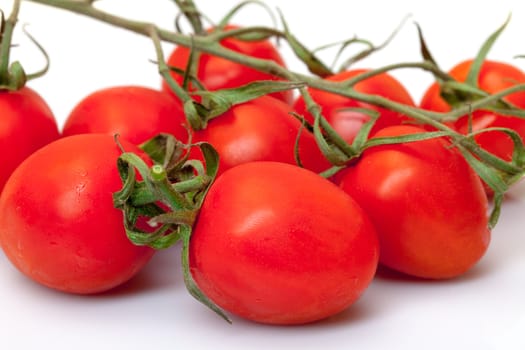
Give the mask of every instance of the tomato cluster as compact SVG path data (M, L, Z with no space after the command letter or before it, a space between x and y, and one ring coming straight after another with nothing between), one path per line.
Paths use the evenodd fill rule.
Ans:
M88 294L104 292L129 280L143 268L156 251L145 241L138 245L123 222L131 222L144 234L158 234L158 223L176 224L159 236L185 233L178 224L190 226L193 230L186 243L189 277L208 302L228 312L253 321L274 324L300 324L320 320L340 312L356 302L371 283L379 265L421 279L450 279L466 273L484 256L490 243L489 204L490 189L481 179L451 135L468 135L475 131L475 145L506 162L513 159L516 143L507 133L496 130L480 132L489 127L506 127L525 139L525 120L485 108L443 124L451 132L431 135L435 128L389 105L447 113L464 104L458 91L452 102L438 81L429 88L418 106L403 84L387 72L381 72L359 80L347 90L381 98L379 104L310 87L299 97L290 90L249 98L206 121L202 129L193 128L186 118L187 107L164 80L158 89L140 86L113 86L89 94L72 109L60 132L48 105L30 88L0 92L0 110L4 118L0 133L0 144L4 150L0 175L0 244L7 257L25 275L43 285L68 293ZM191 94L200 89L215 91L234 89L254 81L276 81L279 77L203 52L192 67L190 48L176 47L167 61L175 83L191 82L185 90L198 110L209 108L205 97ZM178 193L177 181L192 179L192 171L159 179L142 168L122 167L121 154L138 154L146 168L167 167L145 144L158 135L172 135L183 147L179 155L184 163L208 163L204 150L194 145L210 144L219 155L218 169L197 208L187 206L187 195ZM508 64L485 60L480 70L476 87L490 95L525 81L525 73ZM220 40L223 48L285 66L278 49L267 39L244 41L234 36ZM373 71L369 69L352 69L324 77L325 82L341 83ZM325 148L343 144L357 152L334 165ZM130 178L137 182L128 186L132 192L124 214L117 207L114 196ZM472 59L453 68L448 74L457 82L465 82L472 66ZM524 92L508 95L501 101L525 109ZM194 214L189 222L176 215L177 210ZM317 110L328 125L319 128ZM163 148L169 154L169 142L159 143ZM198 73L189 78L186 68ZM154 190L159 182L164 190ZM225 32L239 27L227 26Z

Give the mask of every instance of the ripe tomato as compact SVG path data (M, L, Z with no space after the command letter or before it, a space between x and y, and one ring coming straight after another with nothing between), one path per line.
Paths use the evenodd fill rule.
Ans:
M113 135L117 133L123 138L135 144L139 144L161 133L170 133L183 142L187 141L188 133L185 127L186 121L180 102L162 91L140 86L117 86L99 90L87 96L74 107L64 124L63 135L67 136L84 133L105 133Z
M0 193L8 178L14 170L25 158L38 149L50 142L59 138L59 133L57 124L54 116L51 110L42 97L33 90L28 87L24 87L16 91L0 91L0 112L2 120L0 124L0 149L2 149L0 172Z
M155 252L150 248L133 245L128 239L123 227L123 213L113 207L112 193L120 189L122 185L116 165L117 159L121 153L112 136L101 134L86 134L62 138L40 149L25 160L15 171L8 181L0 198L0 241L5 254L20 271L33 280L48 287L66 292L83 294L102 292L126 282L142 268ZM122 145L126 150L140 152L134 145L122 139Z
M298 324L316 321L333 315L345 309L357 300L371 282L376 270L378 258L378 243L374 228L365 213L351 198L329 181L307 170L287 164L272 162L253 162L237 166L227 171L213 184L204 201L190 241L190 269L197 284L208 297L225 310L252 321L274 324Z
M279 78L272 75L258 71L254 69L241 64L230 61L223 58L203 53L199 56L197 77L207 89L212 91L227 88L235 88L257 80L275 80ZM277 48L268 40L254 41L244 41L233 38L228 38L221 41L221 45L233 51L257 58L269 60L273 61L282 66L286 66ZM181 69L186 69L190 54L190 50L186 47L178 46L172 52L168 58L167 65ZM293 95L292 91L289 90L272 94L272 96L288 103L292 103ZM176 73L172 73L173 78L180 84L182 83L182 76ZM171 93L169 86L163 80L162 85L162 89ZM226 30L236 28L238 28L231 25L225 28ZM211 28L209 32L214 31Z
M409 118L399 113L342 96L327 92L310 88L309 91L314 101L321 107L323 115L331 125L346 142L351 143L365 122L371 120L368 115L356 111L348 110L348 108L365 108L380 112L380 117L376 122L371 132L371 135L385 126L401 124ZM400 82L386 72L378 75L373 76L354 85L355 90L362 93L377 95L410 106L416 106L413 100L408 92ZM354 77L367 71L366 69L356 69L337 74L327 78L330 81L343 81ZM307 121L313 122L313 116L307 111L305 103L301 95L295 102L294 107L295 111L305 117Z
M223 172L233 166L252 161L261 160L282 162L292 164L296 164L294 156L294 150L296 139L301 127L301 123L291 115L292 108L287 104L270 96L264 96L245 103L233 106L230 110L210 121L207 127L194 133L194 141L207 141L214 146L220 156L219 172ZM325 170L330 167L330 164L320 151L313 135L304 128L301 132L299 147L300 158L305 168L318 172Z
M341 183L341 188L356 200L369 215L377 230L381 249L380 261L383 265L410 275L434 279L451 278L462 274L471 268L484 254L489 244L490 234L488 227L487 200L480 179L457 150L446 139L433 139L411 143L379 146L366 150L357 164L348 168ZM393 126L380 130L375 136L396 136L425 131L415 126Z
M479 88L489 93L493 94L519 83L525 83L525 73L514 66L501 62L485 60L481 68L478 79ZM472 130L476 131L491 127L503 127L515 130L525 140L525 119L510 116L506 116L484 110L477 110L472 113ZM511 160L514 145L509 136L501 132L492 131L476 135L475 140L484 149L505 160ZM421 108L441 112L447 112L452 109L441 96L439 84L434 82L426 91L420 103ZM465 82L473 60L466 60L453 67L449 74L458 81ZM525 91L510 94L504 99L521 108L525 108ZM453 125L456 130L465 134L469 132L469 117L465 116L458 119Z

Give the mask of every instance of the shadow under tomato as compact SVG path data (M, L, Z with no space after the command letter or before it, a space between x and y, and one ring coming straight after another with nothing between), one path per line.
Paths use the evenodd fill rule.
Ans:
M184 288L182 274L182 270L180 262L180 250L178 246L173 248L157 252L143 269L136 275L128 281L108 291L96 294L93 296L101 298L130 295L152 291L161 289Z
M370 307L364 295L362 299L358 300L357 302L345 310L333 316L313 324L312 325L317 324L317 327L327 327L342 326L346 327L352 324L356 324L362 322L366 319L370 318L374 316L375 310ZM369 298L368 301L372 301Z
M243 323L256 325L259 327L266 327L277 330L284 329L284 330L292 328L297 330L315 328L319 329L326 328L334 329L334 327L347 327L352 324L357 324L368 318L372 317L373 312L372 308L368 307L366 302L361 299L346 309L339 313L330 317L321 320L308 323L287 325L258 323L256 322L242 319L234 315L230 315L234 324L242 322Z
M477 280L490 273L491 268L486 264L482 264L480 263L461 275L453 278L441 279L432 279L413 276L394 270L382 265L378 267L375 278L378 280L386 282L421 284L430 284L465 283L472 281Z

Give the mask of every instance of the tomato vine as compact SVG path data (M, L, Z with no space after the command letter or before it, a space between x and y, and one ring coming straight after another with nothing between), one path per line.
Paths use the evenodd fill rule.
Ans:
M317 127L325 131L329 126L312 99L308 97L307 86L389 109L407 115L420 123L428 125L442 132L430 135L434 137L449 136L486 183L494 189L496 206L492 216L491 227L497 223L500 200L511 184L521 177L525 169L522 164L523 148L521 140L508 130L503 131L510 134L515 145L514 159L509 163L497 158L477 145L471 134L463 135L451 129L443 121L454 120L461 116L482 108L491 108L500 112L525 118L525 112L507 103L502 103L502 98L514 92L525 90L525 84L518 84L495 94L488 94L479 90L472 82L479 72L480 65L493 44L507 25L508 20L490 36L481 48L467 83L461 83L452 79L436 65L425 44L419 27L423 56L422 62L409 62L392 64L372 70L342 82L335 82L323 80L319 77L328 74L329 69L291 33L282 15L281 19L284 30L262 27L248 27L223 31L219 30L200 36L202 27L201 18L202 14L193 0L175 1L181 11L189 20L198 35L188 35L160 28L153 23L133 20L106 12L93 6L93 1L49 0L27 0L77 13L151 38L155 44L159 66L159 71L183 102L185 112L192 126L198 129L205 127L208 119L219 114L235 103L216 94L207 94L213 101L202 108L187 92L169 79L159 42L164 41L188 47L194 51L212 54L285 79L285 83L265 82L261 85L241 88L250 95L254 96L284 89L298 88L307 102L307 107L319 121ZM357 92L353 87L358 82L378 73L404 68L415 68L430 72L439 80L444 81L444 87L454 92L468 92L474 98L447 113L428 111L400 104L380 96ZM220 45L219 41L227 37L243 37L260 38L273 36L285 39L297 55L315 75L300 74L279 65L272 61L251 57L231 50ZM393 138L386 140L375 140L370 144L365 143L361 147L350 152L348 146L340 147L343 143L331 132L331 140L319 141L320 145L331 146L325 151L346 154L338 160L344 163L358 156L364 149L378 143L406 142L405 138ZM427 139L429 135L414 136L410 135L409 140ZM234 89L228 96L239 96L242 90ZM241 97L241 101L251 97ZM325 134L321 132L316 133L320 136ZM254 95L255 87L259 91Z
M182 102L187 119L194 130L204 129L209 121L237 104L277 91L297 89L303 97L308 111L314 118L311 126L297 115L314 134L320 149L334 166L323 175L330 176L361 155L367 149L382 145L422 141L435 138L448 138L485 183L494 191L494 205L489 222L490 229L496 225L504 196L510 186L521 178L525 171L525 148L519 133L507 128L493 128L461 134L446 123L480 109L484 109L524 118L525 112L503 100L506 95L525 90L525 84L518 84L494 94L485 93L476 84L483 60L507 24L508 20L490 36L482 46L464 83L454 80L435 63L418 26L423 60L419 62L404 62L387 65L338 82L321 79L331 74L331 70L291 32L282 13L280 17L283 30L258 26L223 30L224 21L215 31L205 33L201 20L203 15L192 0L175 0L177 6L193 27L194 35L189 35L161 28L154 24L121 17L96 8L93 0L76 1L68 0L27 0L77 13L151 38L154 45L159 73ZM185 284L193 295L227 319L223 312L198 291L188 270L188 248L192 225L205 194L216 174L217 156L209 145L202 143L198 145L204 154L206 169L196 163L188 162L186 146L162 136L142 146L157 157L157 164L150 168L132 154L124 153L119 162L119 170L124 184L123 189L114 195L115 207L124 210L126 230L131 240L138 244L147 245L160 249L182 240ZM371 117L350 145L343 140L326 120L320 107L310 95L308 88L313 88L391 110L412 118L416 123L428 126L432 131L407 135L373 138L368 137L374 122L378 116L376 112L366 109L357 110ZM353 86L370 77L396 69L421 69L434 75L450 98L463 102L449 112L434 112L396 102L384 97L357 91ZM258 81L236 88L210 92L203 89L191 94L184 87L190 79L195 79L195 62L201 52L217 56L281 78L284 81ZM303 61L312 75L302 74L288 69L272 61L256 58L236 52L221 45L220 40L231 38L247 40L275 37L286 41L299 59ZM191 48L192 56L184 73L184 83L181 87L171 76L172 69L166 64L161 46L163 41ZM480 133L495 131L505 133L515 145L511 161L506 161L481 148L473 138ZM137 230L135 224L140 216L152 217L150 223L160 225L154 233ZM366 55L381 47L380 45L362 53ZM142 176L142 181L137 180L135 170ZM231 11L238 11L240 5ZM231 18L232 12L224 18ZM170 207L167 212L163 206Z

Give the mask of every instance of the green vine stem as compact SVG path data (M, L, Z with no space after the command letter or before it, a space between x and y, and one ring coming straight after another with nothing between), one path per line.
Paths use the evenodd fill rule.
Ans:
M290 81L300 82L310 87L340 95L403 113L415 119L425 123L433 123L435 127L442 129L442 124L435 119L444 120L463 115L474 110L490 104L511 92L525 90L525 84L517 85L496 95L487 96L476 101L469 106L464 106L450 113L441 113L425 111L404 105L376 95L370 95L357 92L350 86L370 75L377 74L383 71L405 68L419 68L429 72L436 76L443 76L443 72L434 64L429 61L410 63L393 64L368 73L363 76L355 77L348 81L334 82L323 80L316 76L307 75L291 71L270 60L259 59L230 50L220 45L218 41L226 36L223 31L212 32L204 36L190 36L181 34L161 28L152 23L138 21L120 17L98 9L92 6L91 1L53 0L25 0L66 10L89 17L114 26L130 30L135 33L150 37L154 27L160 40L192 48L196 50L221 57L253 68L260 71L277 76ZM248 29L244 28L237 31L232 30L227 36L245 33ZM276 29L267 29L268 32L277 33ZM287 36L281 33L282 38Z
M352 65L356 62L361 60L367 57L373 53L382 49L388 45L394 38L398 33L404 25L406 21L411 17L408 14L387 38L383 42L378 45L374 45L371 43L369 41L357 38L353 38L344 42L336 56L336 60L341 54L344 49L348 46L354 43L360 43L364 44L366 48L353 56L345 60L340 66L337 71L341 72L348 69ZM336 62L334 61L334 67Z
M13 31L16 24L20 8L20 0L14 1L12 10L10 15L5 21L2 12L2 32L1 51L2 55L0 63L0 74L2 79L5 79L8 72L9 63L10 59L10 51L12 40Z
M265 2L257 0L246 0L241 2L234 7L219 21L218 27L222 28L226 26L230 22L234 15L235 15L242 9L248 5L257 5L261 7L266 10L273 24L277 23L276 19L272 10Z
M272 61L250 57L223 47L217 42L225 36L223 31L212 32L205 36L189 36L160 28L152 23L132 20L120 17L98 9L92 6L91 1L53 0L25 0L32 2L46 5L66 10L92 18L117 27L123 28L142 35L151 37L151 27L155 28L160 40L192 48L236 62L266 73L278 76L286 80L299 81L313 88L330 92L397 111L418 119L422 113L416 113L400 104L379 96L363 94L358 93L349 86L355 84L356 80L350 82L330 82L316 77L293 72ZM444 73L430 62L416 62L391 65L382 69L382 71L410 67L419 68L440 76ZM489 96L486 100L482 99L478 101L477 105L484 105L495 100ZM245 28L236 33L233 29L227 36L245 33L247 29ZM513 87L517 90L525 90L525 84ZM432 115L448 116L444 113L432 113ZM276 29L266 29L270 32L276 33ZM284 32L280 35L285 37Z
M174 0L174 1L178 7L190 23L193 29L196 34L201 35L205 33L205 31L202 24L200 12L199 12L194 3L193 0Z
M23 69L19 62L10 63L10 54L14 29L16 25L20 8L21 0L14 0L13 7L11 13L7 19L4 18L3 11L1 15L1 22L0 67L0 89L16 90L24 86L27 78Z
M525 84L517 85L493 95L488 95L470 84L453 81L430 59L426 58L421 62L398 63L382 67L341 82L328 81L320 78L328 73L324 65L315 58L290 32L281 13L281 18L284 28L282 32L272 28L255 27L235 29L230 31L217 30L205 35L185 35L160 28L154 24L120 17L96 8L92 5L92 1L54 0L25 0L70 11L143 35L152 37L157 41L165 41L190 48L197 53L202 52L221 57L281 78L290 83L299 83L299 88L307 103L308 108L317 119L318 127L325 132L317 133L321 137L330 133L330 127L321 114L314 101L308 97L308 87L336 94L401 113L448 136L482 178L489 184L494 184L497 203L508 186L508 180L516 181L524 172L522 163L515 161L522 158L521 151L509 162L505 162L480 148L474 140L474 135L463 135L453 130L444 123L482 108L495 110L520 117L525 117L525 113L503 102L501 98L513 92L525 90ZM455 89L467 91L472 101L462 104L448 113L432 112L401 104L380 96L358 92L352 87L359 81L372 75L403 68L417 68L430 73ZM272 61L252 57L227 49L220 44L220 39L230 36L254 35L254 30L265 36L277 36L285 39L292 47L295 53L307 64L309 59L313 68L319 70L319 76L302 74L287 69ZM329 139L325 140L328 146L335 146L334 159L339 163L347 161L358 155L366 147L370 145L365 142L359 148L344 144L334 135ZM200 33L199 24L195 21L201 17L192 1L181 1L181 11L187 15L194 26L196 31ZM505 25L492 35L482 48L482 53L486 53ZM195 104L186 97L185 105L191 113L196 113ZM523 149L522 139L513 138L517 149ZM165 66L159 68L163 76L167 77ZM396 142L396 140L383 140L383 142ZM325 141L318 140L321 146ZM176 93L177 88L173 86Z
M182 102L186 117L190 125L193 130L200 130L205 128L209 120L225 112L234 105L256 98L269 93L282 91L300 87L305 84L283 81L259 81L237 88L227 89L223 89L219 91L209 92L201 89L193 93L202 97L202 102L196 102L187 90L180 86L171 75L171 68L166 64L158 32L156 27L150 26L150 36L153 42L155 48L157 59L157 64L160 75Z
M199 115L193 100L187 91L187 90L180 86L171 75L171 71L166 63L160 42L158 30L155 26L151 25L149 28L149 35L153 41L157 58L157 62L159 73L179 99L181 100L186 117L192 129L197 130L204 128L203 122Z
M43 68L42 68L38 71L31 73L26 73L26 80L28 81L33 79L38 78L46 74L49 69L50 65L50 60L49 56L47 52L44 48L26 29L27 25L23 25L22 29L24 33L43 55L45 60L45 64Z

